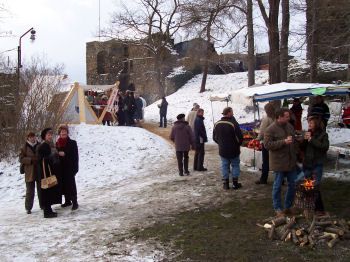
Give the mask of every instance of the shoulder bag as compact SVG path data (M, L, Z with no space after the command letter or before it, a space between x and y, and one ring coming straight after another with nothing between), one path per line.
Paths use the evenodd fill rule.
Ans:
M56 177L51 171L50 165L48 162L48 167L50 175L50 176L47 177L46 175L46 171L44 163L44 158L42 163L43 167L44 178L41 179L41 188L44 189L48 189L58 184L57 178Z

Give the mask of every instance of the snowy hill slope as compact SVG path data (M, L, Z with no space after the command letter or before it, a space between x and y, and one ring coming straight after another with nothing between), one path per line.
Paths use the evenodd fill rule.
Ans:
M232 91L240 89L247 89L247 72L235 73L224 75L208 75L206 87L207 92L199 93L202 77L202 75L198 75L173 94L166 97L169 104L168 109L167 117L170 122L176 121L176 116L181 113L188 114L192 107L193 103L198 103L205 112L205 122L209 143L213 143L212 136L213 124L220 119L223 108L226 107L226 102L210 102L209 97L217 95L221 95L226 96L232 93ZM230 102L227 105L233 108L234 115L238 122L241 123L250 122L254 120L254 115L252 109L242 104L234 104ZM328 127L327 130L331 144L335 144L350 141L350 129L341 129L332 127ZM159 110L156 104L160 104L160 100L145 108L145 117L147 121L159 122ZM266 84L268 81L268 71L256 71L256 84ZM307 106L303 105L303 129L307 130ZM261 116L264 116L264 108L265 103L259 103L259 107Z

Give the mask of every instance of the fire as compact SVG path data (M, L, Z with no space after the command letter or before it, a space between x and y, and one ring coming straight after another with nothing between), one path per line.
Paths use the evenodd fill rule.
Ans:
M315 188L316 179L314 179L314 175L312 178L304 178L304 182L305 183L299 184L305 188L305 190L314 190Z

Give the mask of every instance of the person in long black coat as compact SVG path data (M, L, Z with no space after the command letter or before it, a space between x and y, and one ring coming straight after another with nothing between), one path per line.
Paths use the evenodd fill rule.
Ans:
M46 189L41 189L41 194L43 207L44 217L47 218L57 217L57 213L52 211L51 205L56 204L62 204L61 185L61 178L59 170L58 165L59 160L57 151L53 143L53 132L51 128L45 128L41 133L41 137L44 141L38 148L38 154L39 174L40 180L44 178L44 169L46 173L46 177L50 175L50 168L52 174L56 175L58 182L56 186Z
M65 207L69 206L73 204L72 211L78 209L77 195L77 191L75 177L79 169L79 164L78 149L76 141L69 138L68 133L68 125L60 125L58 129L59 138L56 144L59 156L60 162L60 171L62 175L62 191L64 195L65 199L65 203L60 206Z

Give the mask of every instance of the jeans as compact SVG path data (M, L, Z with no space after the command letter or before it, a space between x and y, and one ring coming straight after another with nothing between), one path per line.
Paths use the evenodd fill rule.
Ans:
M232 158L227 158L221 157L222 167L222 178L225 179L229 179L230 167L231 164L232 168L232 178L237 180L240 174L240 160L239 155L238 157Z
M203 165L205 152L204 147L204 143L197 143L195 149L194 164L193 169L196 170L201 170L205 167Z
M292 207L294 200L294 182L296 179L297 174L295 170L287 172L274 172L274 181L272 194L274 211L275 210L276 211L282 210L281 199L281 188L284 177L287 177L288 184L287 191L285 196L285 200L284 207L288 208Z
M160 115L160 125L158 126L163 127L163 120L164 122L164 128L168 127L167 126L167 120L166 115Z
M316 179L316 185L319 186L322 178L323 168L323 166L321 165L317 165L311 168L304 168L305 179L306 178L312 178L314 174L315 177L313 178ZM319 193L316 198L315 203L315 210L324 212L324 208L323 201L321 196L321 192L319 190Z

